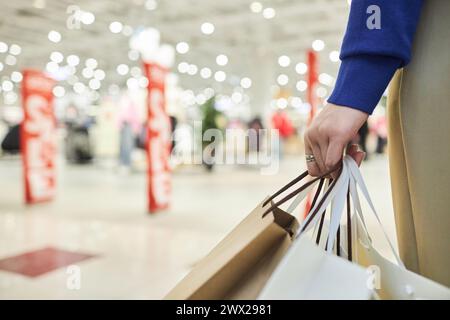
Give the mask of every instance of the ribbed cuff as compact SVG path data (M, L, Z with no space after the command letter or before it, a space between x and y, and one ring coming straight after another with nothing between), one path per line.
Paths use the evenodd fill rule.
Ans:
M360 110L369 114L373 112L397 68L399 68L401 63L401 59L386 56L366 55L353 56L343 59L339 71L335 87L328 101L333 104L345 106Z

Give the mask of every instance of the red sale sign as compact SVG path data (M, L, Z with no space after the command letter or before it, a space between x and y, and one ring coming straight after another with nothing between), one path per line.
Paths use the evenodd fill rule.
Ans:
M25 70L23 73L22 90L22 98L24 117L21 126L21 133L20 138L22 158L24 173L25 199L26 203L33 203L50 200L52 199L55 193L56 181L55 163L56 153L56 121L53 108L53 97L52 90L54 85L54 81L41 72L36 70Z
M148 208L151 213L167 208L169 206L171 187L169 160L171 149L171 123L165 109L165 81L167 73L167 69L157 64L151 63L144 63L145 73L148 79L147 114L147 137L146 147L148 163Z

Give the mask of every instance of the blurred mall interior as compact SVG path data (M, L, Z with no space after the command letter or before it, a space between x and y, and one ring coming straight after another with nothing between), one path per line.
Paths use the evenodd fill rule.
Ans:
M350 0L169 0L18 0L12 1L0 0L2 14L0 22L0 299L160 299L217 243L262 200L305 170L303 134L311 118L321 110L333 88L340 63L339 51L350 9ZM361 169L391 239L395 242L395 230L386 152L385 96L356 139L368 155ZM267 171L268 161L206 161L201 155L212 158L215 154L206 152L201 137L209 129L215 129L226 137L220 143L226 154L232 151L248 156L264 154L278 163ZM278 135L258 136L257 143L227 143L246 135L247 129L277 129ZM74 289L67 285L72 265L80 269L81 286ZM374 237L382 251L388 255L388 248L382 237ZM294 213L300 219L304 216L304 206L299 206ZM234 132L234 138L227 137L226 132Z

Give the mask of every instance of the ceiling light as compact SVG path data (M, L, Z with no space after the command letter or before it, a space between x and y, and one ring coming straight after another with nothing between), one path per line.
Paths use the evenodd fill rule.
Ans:
M94 73L94 77L98 80L104 80L106 75L104 71L100 69L96 69Z
M301 80L297 82L296 86L297 90L302 92L306 90L307 89L307 85L306 81L302 80Z
M0 53L4 53L8 51L8 45L4 42L0 42Z
M263 17L267 19L271 19L275 17L276 14L275 9L268 7L263 10Z
M283 55L278 58L278 62L281 67L287 67L289 66L291 61L289 57L285 55Z
M56 63L60 63L64 60L64 56L59 52L55 51L56 52L52 52L50 56L50 60L56 62Z
M20 46L16 44L12 44L9 49L9 52L13 55L18 55L20 54L22 49L21 48Z
M113 22L109 25L109 28L111 32L116 34L121 32L123 28L123 24L121 22L115 21Z
M95 20L95 15L93 13L85 11L83 11L81 15L81 22L86 25L88 25L92 24Z
M215 29L215 27L212 23L208 22L206 22L201 25L201 32L207 35L209 35L213 33Z
M54 30L53 30L48 33L48 39L52 42L57 43L61 41L61 37L62 38L60 33Z
M89 87L93 90L97 90L99 89L101 85L100 81L94 78L89 81Z
M177 68L180 73L187 73L189 69L189 64L186 62L183 62L179 63Z
M53 93L55 97L63 97L65 94L65 89L61 86L55 86L53 89Z
M216 73L215 71L214 77L216 81L221 82L225 81L226 79L226 73L223 71L217 71Z
M21 73L17 71L15 71L11 73L11 80L16 83L18 83L22 81L23 77Z
M184 54L188 52L189 50L189 45L185 42L179 42L176 46L176 51L181 54Z
M86 60L85 64L87 67L91 69L95 69L98 65L98 64L97 60L93 58L90 58Z
M125 64L121 64L117 66L116 70L119 75L126 75L128 73L129 69L129 67Z
M251 79L247 77L245 77L241 79L240 84L244 89L247 89L251 87L252 83Z
M200 75L203 79L207 79L211 77L212 73L211 69L210 69L206 67L205 67L200 70Z
M189 65L187 72L190 75L195 75L198 71L198 67L194 64L190 64L192 65Z
M262 11L263 7L261 3L256 1L250 4L250 10L255 13L260 13Z
M331 51L329 55L329 59L333 62L338 62L339 60L339 51L333 50L335 51Z
M1 72L4 68L3 62L2 64L0 61L0 70Z
M73 66L73 67L78 65L80 61L79 57L75 55L69 55L66 59L67 62L69 66Z
M12 91L14 87L12 82L8 80L4 80L2 83L2 90L5 91Z
M94 71L91 69L87 67L82 70L82 74L84 78L89 79L93 77L94 75Z
M308 68L306 64L302 62L301 62L297 64L296 63L295 69L297 73L302 75L306 73Z
M318 40L314 40L312 44L312 48L316 51L320 51L324 49L325 45L324 41L317 39Z
M221 54L216 57L216 63L221 66L225 66L228 62L228 57L225 55L223 54Z
M288 76L284 74L280 74L277 78L277 83L282 86L284 86L288 84L289 80Z

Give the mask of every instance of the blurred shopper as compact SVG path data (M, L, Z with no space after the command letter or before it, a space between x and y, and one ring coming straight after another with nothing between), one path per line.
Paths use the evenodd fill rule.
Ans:
M262 134L261 130L265 129L264 128L260 117L256 116L248 123L248 127L249 129L254 131L255 135L253 136L254 135L249 136L250 138L248 146L248 152L254 152L259 153L261 149Z
M124 96L120 102L121 109L118 118L119 122L120 138L119 159L121 167L122 172L125 173L131 168L131 158L132 152L135 146L135 137L139 135L141 126L137 109L136 105L130 97Z
M400 253L408 268L450 287L450 235L449 231L450 221L448 194L450 187L450 145L448 141L450 134L450 91L448 87L450 80L450 1L432 0L353 0L348 25L341 51L342 62L334 91L329 99L329 103L313 122L305 136L306 153L314 156L307 161L309 173L318 175L337 165L342 157L344 146L354 136L373 110L392 78L388 102L389 130L389 155L394 206ZM357 152L352 155L360 163L364 156L363 152ZM410 66L405 67L413 56Z
M273 114L271 121L272 121L272 127L277 130L278 130L280 139L279 140L278 152L280 160L282 158L284 150L283 149L284 141L294 133L294 129L287 115L283 110L279 109ZM276 150L274 153L276 154Z
M377 142L376 151L374 151L378 154L383 154L384 152L385 147L387 143L387 136L388 134L386 117L384 115L380 116L379 116L375 122L374 126L374 130L377 137Z
M176 117L172 115L170 115L171 131L171 141L172 139L171 151L174 150L174 149L176 145L176 139L174 139L174 135L177 125L178 121Z
M365 154L365 156L364 160L368 160L368 156L369 156L367 148L367 138L369 134L369 128L368 123L366 120L364 123L358 131L359 137L358 141L360 146L362 150Z
M17 124L10 127L1 144L1 148L4 153L15 154L16 154L20 152L20 124Z

